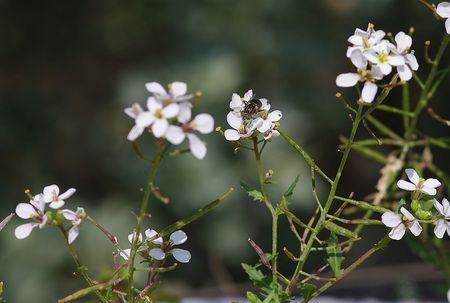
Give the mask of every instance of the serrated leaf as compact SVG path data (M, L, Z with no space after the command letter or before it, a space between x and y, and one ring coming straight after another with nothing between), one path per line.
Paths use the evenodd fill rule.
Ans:
M300 287L304 302L305 303L309 302L313 297L316 290L317 289L315 285L307 283L305 283L300 286Z
M300 176L301 175L297 175L296 177L289 187L283 195L284 197L288 198L288 197L292 196L292 195L299 180Z
M247 193L247 194L255 200L258 201L264 201L264 197L262 193L246 184L245 182L241 181L240 184L243 190L244 189Z
M254 266L248 264L242 263L241 265L247 274L249 278L253 283L253 284L267 294L271 292L271 287L272 277L270 276L264 275L262 271L258 269L258 265Z

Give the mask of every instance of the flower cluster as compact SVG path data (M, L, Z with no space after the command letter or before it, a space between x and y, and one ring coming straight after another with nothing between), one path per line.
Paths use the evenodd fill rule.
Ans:
M184 263L188 263L191 258L190 252L186 250L178 248L173 248L174 246L182 244L186 242L188 237L187 237L186 233L180 230L173 232L170 236L168 241L164 241L162 237L157 237L158 233L152 229L147 229L145 232L145 241L143 238L142 234L133 233L128 235L128 239L131 245L137 236L138 249L136 250L142 255L147 255L152 258L159 261L165 260L170 254L179 262ZM125 260L128 260L131 252L131 248L123 250L120 254Z
M264 134L264 139L269 140L274 136L278 136L279 132L276 130L278 123L282 116L282 113L278 110L270 112L270 105L267 99L263 98L256 98L252 90L248 90L242 99L237 93L232 94L232 99L229 106L231 110L227 116L227 121L232 128L233 129L227 129L224 133L226 139L230 141L236 141L242 138L252 137L252 135L261 133Z
M382 215L382 222L388 227L392 228L389 234L390 239L399 240L404 236L406 230L410 230L414 236L420 236L422 229L420 222L428 223L432 222L435 223L434 232L437 238L442 238L446 232L450 237L450 204L448 200L444 198L440 204L436 199L428 199L432 196L435 196L437 192L436 188L442 184L436 179L432 178L426 179L420 178L415 169L406 169L405 172L410 181L400 180L397 182L397 186L404 190L412 192L411 210L414 215L403 206L400 207L399 213L391 212L387 212ZM436 214L432 214L431 209L434 207Z
M128 134L128 140L135 141L146 129L150 132L157 138L166 138L171 144L178 145L184 141L186 137L188 138L190 150L195 157L202 160L207 153L206 144L194 133L197 132L204 134L211 133L214 129L214 120L211 115L204 113L196 115L192 120L193 94L187 94L187 85L183 82L173 82L168 85L168 91L160 84L156 82L151 82L146 84L146 88L152 95L148 97L146 106L148 110L144 110L137 102L124 110L126 114L134 120L135 124Z
M340 87L351 87L357 85L358 81L364 83L361 93L361 101L367 103L371 103L375 98L378 88L376 82L381 80L392 72L394 66L399 76L402 81L409 81L412 77L412 71L417 71L419 66L416 58L411 50L412 38L403 32L399 32L395 37L395 44L384 38L386 33L381 30L375 30L373 25L369 24L367 30L357 28L354 34L348 40L352 45L348 47L346 55L357 69L357 73L344 73L337 76L336 81L336 85Z
M78 207L76 213L68 209L58 210L65 204L65 200L71 197L75 193L75 189L71 188L61 194L58 185L50 185L43 188L43 192L31 197L29 203L19 203L17 206L15 211L18 216L23 219L30 219L33 221L19 226L15 229L15 234L16 238L21 239L28 237L34 228L37 227L42 228L49 223L49 219L55 219L50 223L58 225L60 224L58 216L55 216L53 212L44 210L48 203L49 207L58 211L63 217L71 222L72 226L69 230L67 238L70 245L79 236L79 226L86 215L83 208Z
M446 19L445 24L445 26L447 34L450 34L450 2L441 2L443 3L439 3L436 9L436 13L441 17L445 19Z

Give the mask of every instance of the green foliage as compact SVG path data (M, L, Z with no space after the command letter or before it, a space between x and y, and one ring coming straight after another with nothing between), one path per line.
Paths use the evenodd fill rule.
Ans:
M306 303L310 301L314 296L314 294L316 290L317 289L315 285L307 283L302 283L304 284L300 284L299 287L301 291L304 303Z
M337 236L336 235L332 233L330 237L329 244L329 245L326 249L327 256L326 259L327 263L329 264L332 271L335 277L339 277L341 275L342 271L342 263L345 258L343 257L341 248L337 246L338 242Z
M352 239L354 239L358 238L358 235L351 231L350 230L338 225L333 222L329 221L324 221L323 226L327 229L332 233Z
M262 303L262 302L256 295L249 291L248 291L246 295L247 295L247 299L251 302L249 303Z
M296 186L299 180L300 176L301 175L297 175L296 177L289 187L283 195L284 197L289 198L294 192Z
M242 181L241 180L240 184L243 190L244 189L247 193L248 195L256 201L263 201L264 199L263 194L259 191L251 187L244 182Z

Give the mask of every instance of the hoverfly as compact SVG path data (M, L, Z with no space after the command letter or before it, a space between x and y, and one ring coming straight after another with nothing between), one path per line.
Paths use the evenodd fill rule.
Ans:
M250 120L256 118L256 115L260 112L262 105L262 103L260 99L254 98L246 102L246 103L243 110L242 111L242 117L246 120Z

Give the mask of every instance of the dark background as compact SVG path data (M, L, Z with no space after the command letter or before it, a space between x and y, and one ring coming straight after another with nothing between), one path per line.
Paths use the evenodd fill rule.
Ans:
M424 75L428 68L423 59L423 42L430 38L434 52L444 30L444 24L436 19L419 1L390 0L242 1L120 1L116 0L28 1L0 0L0 218L15 210L16 203L27 201L22 192L27 188L37 193L46 185L57 183L63 190L74 186L78 192L68 202L69 207L83 206L89 214L119 237L123 246L128 247L126 236L131 231L141 198L140 187L144 184L148 166L136 157L126 136L133 123L123 112L123 108L146 99L145 82L156 81L164 84L176 80L188 82L191 92L201 90L204 95L196 112L210 112L225 129L230 94L253 88L259 97L268 97L274 108L283 111L282 127L306 148L329 175L334 175L340 155L337 151L339 134L348 134L350 122L346 113L334 96L337 90L334 81L337 74L351 70L345 55L348 38L356 27L366 29L368 21L387 32L407 31L411 25L416 27L413 44L420 64L419 74ZM257 184L252 156L244 152L234 155L232 146L215 133L202 138L209 143L206 160L198 161L190 155L164 161L155 183L172 199L169 206L151 200L150 212L153 217L147 225L159 230L216 198L231 186L237 189L229 200L206 217L185 228L191 239L183 246L192 252L192 261L164 277L164 290L184 295L240 295L247 286L240 262L256 262L257 258L247 242L249 236L265 249L270 247L270 216L263 207L247 198L239 188L239 180ZM28 239L20 241L13 237L14 228L23 221L16 218L0 233L0 279L6 283L6 298L11 302L52 302L84 285L82 281L71 274L74 268L62 238L54 229L35 230ZM301 179L291 206L304 218L309 216L314 204L311 194L308 168L281 138L277 138L265 149L265 167L275 169L273 193L282 193L299 173ZM336 290L335 294L346 296L422 297L431 296L439 278L435 274L416 285L430 267L386 281L386 273L400 272L397 267L384 267L377 279L386 283L375 283ZM94 227L85 222L75 245L92 274L105 272L111 265L111 246ZM355 154L350 160L339 191L346 195L353 190L359 198L373 191L380 166ZM398 266L406 262L421 266L404 241L369 259L369 265ZM377 241L386 230L382 227L373 227L354 251L361 251ZM444 115L448 112L448 88L446 84L433 101L435 110ZM435 136L448 134L448 130L426 117L419 123ZM286 246L295 251L296 246L283 221L280 247ZM384 113L381 118L394 128L401 127L401 118ZM140 140L146 154L152 154L152 136L144 135ZM282 268L290 274L295 266L282 256ZM398 90L390 98L392 106L399 103ZM443 154L435 159L448 166ZM319 264L324 256L317 256L315 262ZM417 91L412 91L413 100L417 100ZM351 96L352 90L343 89Z

